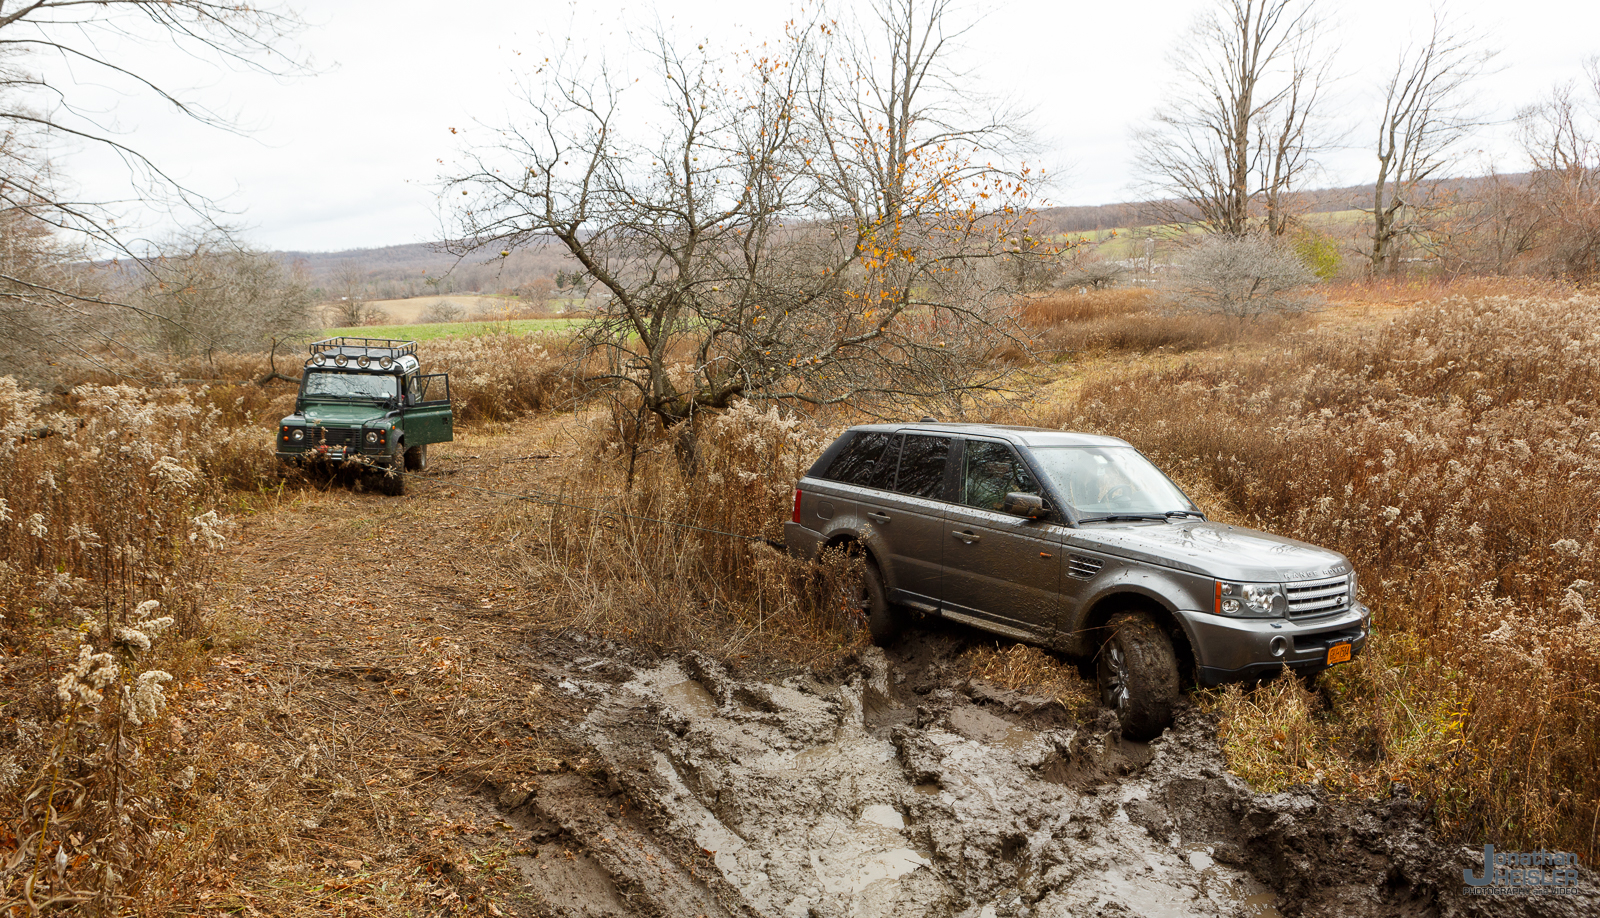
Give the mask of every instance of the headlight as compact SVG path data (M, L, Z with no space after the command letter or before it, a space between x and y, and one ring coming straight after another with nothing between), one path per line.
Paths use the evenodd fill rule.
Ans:
M379 432L374 430L368 430L365 435L365 440L368 445L376 445L379 441Z
M290 435L290 439L296 442L304 440L305 436L305 431L301 428L295 428Z
M1259 617L1282 617L1287 609L1287 598L1280 584L1246 584L1218 581L1216 585L1216 597L1215 610L1216 614Z
M1357 573L1352 569L1349 576L1349 601L1352 606L1360 602L1360 596Z

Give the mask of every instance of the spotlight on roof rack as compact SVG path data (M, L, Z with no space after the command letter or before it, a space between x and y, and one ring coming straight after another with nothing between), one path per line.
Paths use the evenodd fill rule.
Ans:
M323 366L327 363L326 355L319 353L314 356L315 365L319 366Z
M388 356L382 356L379 360L379 366L383 369L387 369L391 367L394 361Z
M343 367L347 365L347 357L343 354L339 354L334 359L335 364L340 367Z
M357 366L364 369L368 367L370 363L368 356L362 355L357 358Z

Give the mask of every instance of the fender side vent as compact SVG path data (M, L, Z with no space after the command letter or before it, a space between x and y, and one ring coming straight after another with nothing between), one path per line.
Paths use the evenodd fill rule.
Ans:
M1070 576L1085 580L1092 579L1103 567L1103 561L1085 556L1071 555L1068 559L1068 572Z

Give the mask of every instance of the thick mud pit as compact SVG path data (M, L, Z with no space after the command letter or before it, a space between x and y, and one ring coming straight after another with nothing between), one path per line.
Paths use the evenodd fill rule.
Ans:
M737 678L710 658L640 661L621 649L578 639L540 647L544 680L587 708L577 737L593 754L565 773L502 791L483 806L530 841L518 865L533 894L529 913L574 916L784 916L788 918L866 918L870 916L1172 916L1583 915L1600 913L1595 898L1482 899L1464 896L1461 871L1481 866L1466 849L1443 850L1429 840L1420 804L1403 796L1362 806L1332 805L1315 791L1258 796L1226 772L1211 722L1186 708L1173 728L1149 745L1121 740L1108 717L1082 724L1056 703L950 677L941 661L953 656L948 633L914 635L887 653L873 648L832 678L807 673L773 681Z

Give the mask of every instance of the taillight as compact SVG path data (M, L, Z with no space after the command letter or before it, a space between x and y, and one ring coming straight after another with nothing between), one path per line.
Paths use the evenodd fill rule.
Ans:
M794 500L792 518L792 522L799 524L801 521L801 507L802 491L797 488L794 494Z

